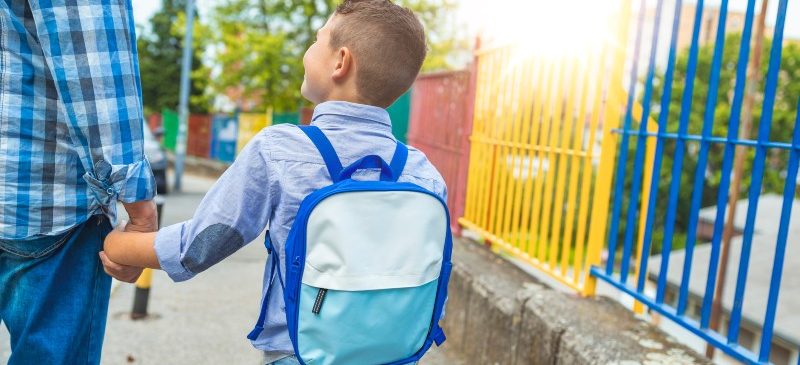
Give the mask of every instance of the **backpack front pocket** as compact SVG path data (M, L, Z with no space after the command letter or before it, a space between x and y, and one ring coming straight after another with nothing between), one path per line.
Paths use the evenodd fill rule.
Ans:
M355 364L385 364L410 357L421 349L430 329L433 312L438 279L417 287L357 291L331 290L302 284L300 293L299 304L297 341L299 354L305 363L310 365Z

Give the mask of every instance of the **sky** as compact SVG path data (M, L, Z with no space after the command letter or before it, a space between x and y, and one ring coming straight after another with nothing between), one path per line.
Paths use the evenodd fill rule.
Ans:
M501 28L500 33L507 33L518 32L520 25L538 17L532 11L542 4L549 4L566 1L562 0L460 0L459 18L461 23L473 33L480 29L495 28ZM137 24L146 27L147 21L161 7L161 0L133 0L134 17ZM788 16L786 22L786 36L793 38L800 38L800 16ZM209 11L217 0L195 0L201 16ZM779 0L771 0L769 5L768 24L773 24L777 10ZM746 9L747 0L730 0L729 8L742 11ZM789 1L788 14L800 14L800 1ZM706 0L706 6L719 6L721 0ZM756 10L760 8L761 0L757 0ZM656 0L647 0L649 4L654 4ZM696 3L696 0L688 0L687 3ZM667 6L675 0L667 0ZM516 8L522 11L509 11ZM634 0L635 4L639 0Z
M161 1L155 0L133 0L132 5L134 13L134 19L137 25L145 25L153 14L158 11L161 6Z
M471 40L478 34L482 34L484 44L505 43L512 42L527 45L530 50L543 50L547 53L568 49L575 50L585 50L594 45L599 45L602 33L591 29L603 29L602 13L614 10L619 0L457 0L459 4L455 21L459 34ZM670 35L671 20L675 2L681 0L664 0L664 9L667 21L662 21L657 58L657 62L662 65L667 61L667 54ZM149 30L149 18L161 8L161 0L132 0L135 21L145 32ZM789 1L785 29L785 38L800 39L800 15L800 1ZM220 0L194 0L201 17L207 19L209 13ZM769 0L767 22L768 26L774 26L779 0ZM745 12L748 0L729 0L729 10ZM638 12L640 1L645 1L648 7L655 7L657 0L630 0L634 5L634 15ZM718 7L722 0L705 0L705 7ZM454 65L461 65L469 60L467 58L454 60ZM683 0L685 4L696 4L698 0ZM762 0L756 0L756 12L760 9ZM564 22L573 22L575 27L564 27Z
M132 5L134 13L134 20L137 25L146 28L149 22L149 18L161 8L161 0L132 0ZM195 5L199 12L201 17L211 10L216 0L195 0Z
M797 1L789 1L787 11L785 34L793 38L800 38L800 11L800 3ZM770 0L768 7L767 24L774 25L778 8L779 2L778 0ZM729 8L738 10L743 12L746 10L747 2L746 0L731 0L729 4ZM705 3L719 6L720 0L710 0ZM756 10L757 12L760 8L761 1L756 1ZM690 2L695 3L695 1Z
M574 0L570 1L560 0L461 0L460 18L470 20L471 27L475 29L495 29L502 33L520 32L521 24L528 24L540 19L548 22L548 18L536 13L535 10L543 7L547 9L555 8L557 4L575 3L589 5L589 8L597 8L597 4L610 3L606 0ZM800 1L789 1L787 12L785 35L792 38L800 39ZM770 0L767 21L768 25L774 25L778 6L780 0ZM729 0L729 9L745 12L748 0ZM585 13L592 14L583 6L569 5L573 8L561 6L566 14ZM669 9L669 19L671 19L671 12L674 7L675 0L665 0L664 9ZM705 7L719 7L721 0L705 0ZM647 0L648 6L655 6L656 0ZM761 0L756 0L756 12L760 9ZM685 4L696 4L697 0L686 0ZM637 8L641 0L631 0ZM598 9L589 9L593 12ZM510 9L516 9L513 13ZM560 18L568 18L568 15Z

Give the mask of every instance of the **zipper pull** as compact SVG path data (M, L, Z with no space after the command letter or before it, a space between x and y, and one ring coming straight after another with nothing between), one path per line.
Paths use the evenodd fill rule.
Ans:
M316 297L316 299L313 306L312 311L313 314L319 314L326 295L328 291L328 289L320 288Z

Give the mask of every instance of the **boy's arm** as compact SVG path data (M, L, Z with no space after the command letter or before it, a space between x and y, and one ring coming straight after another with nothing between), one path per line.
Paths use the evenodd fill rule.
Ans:
M155 236L154 242L150 241L144 242L145 249L133 244L127 246L137 246L129 254L129 258L139 260L143 263L152 258L150 248L154 249L158 264L174 281L185 281L221 261L254 240L266 227L279 196L278 180L271 171L269 145L275 138L269 127L256 135L239 154L234 162L215 183L205 196L190 220L162 228ZM142 243L151 237L125 235L122 239L130 237L135 241Z
M146 268L161 269L154 246L157 232L142 233L140 232L127 232L120 230L115 230L106 237L104 244L104 250L107 257L115 263L123 265Z

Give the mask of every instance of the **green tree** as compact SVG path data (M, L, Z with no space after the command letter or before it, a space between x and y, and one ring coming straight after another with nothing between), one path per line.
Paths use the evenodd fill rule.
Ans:
M420 18L425 27L429 50L428 54L422 68L422 72L440 71L453 69L454 65L453 59L469 53L471 44L468 39L461 37L455 24L455 16L457 12L457 4L455 0L399 0L398 3L414 11Z
M309 104L302 97L299 90L303 77L302 57L305 51L314 40L317 29L321 28L340 0L301 0L293 1L263 0L225 0L215 8L210 26L217 31L213 42L219 49L213 61L218 69L212 80L211 86L216 94L234 95L238 104L248 111L263 111L270 107L277 111L296 111L299 107ZM422 69L427 70L446 69L450 67L449 55L464 43L457 40L441 20L451 13L454 7L454 0L406 0L397 2L407 6L419 14L428 31L431 52Z
M794 42L784 46L781 61L781 68L772 121L770 141L791 142L800 94L800 46ZM727 137L733 97L741 36L737 33L726 36L718 90L718 98L714 112L713 137ZM672 249L682 248L685 241L699 149L699 142L689 141L686 145L684 158L680 176L681 182L678 195L675 234ZM701 46L698 53L697 74L695 79L688 125L688 134L701 135L710 79L714 44ZM658 181L658 196L653 229L653 254L661 251L676 144L676 140L665 140L662 165ZM667 133L677 133L682 110L681 105L687 77L689 50L685 48L677 57L667 120ZM783 194L789 154L786 150L771 150L766 159L762 192ZM701 207L715 205L719 188L724 150L723 144L712 144L709 154ZM746 139L757 139L767 72L771 39L765 39L762 57L760 82L756 87L755 101L753 105L752 132ZM635 137L632 137L627 164L629 173L626 177L621 229L626 228L625 215L627 210L636 145ZM654 84L654 90L651 110L654 121L659 119L664 85L663 72L658 72ZM748 148L740 194L741 200L748 196L755 153L754 149ZM623 238L621 231L618 236L621 243Z
M183 36L183 30L175 26L179 22L185 25L185 20L181 22L185 7L185 0L163 0L162 7L150 20L151 30L145 34L140 34L137 42L139 54L142 85L143 100L146 113L158 112L164 108L178 109L179 98ZM204 96L208 78L192 77L190 96L190 112L206 113L210 106L208 98ZM202 61L203 47L195 47L192 63L192 70L195 75L205 72Z

